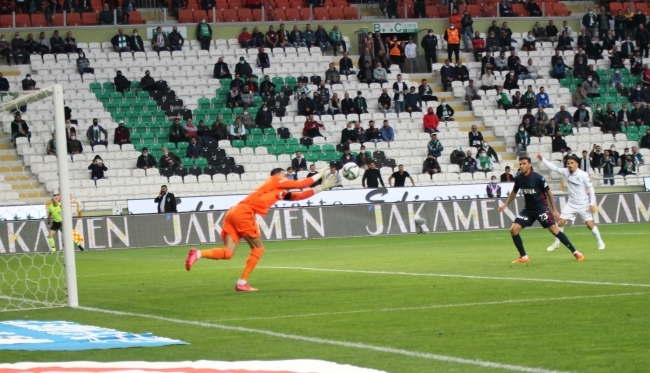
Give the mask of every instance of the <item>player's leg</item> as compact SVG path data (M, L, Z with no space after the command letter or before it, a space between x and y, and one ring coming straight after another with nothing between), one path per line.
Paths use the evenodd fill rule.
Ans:
M580 211L580 217L584 220L586 225L593 235L596 240L598 244L598 249L601 250L605 249L605 245L601 237L598 227L595 226L594 221L593 215L589 207L588 207Z
M249 255L244 269L240 278L237 282L236 289L238 291L257 291L257 289L250 286L247 282L249 276L252 272L258 263L264 251L261 236L254 237L248 236L243 237L249 245L251 250Z
M530 260L527 255L524 248L522 239L519 234L524 227L522 223L518 222L519 216L512 225L510 229L510 233L512 237L514 243L520 255L520 257L511 263L520 263L529 262Z
M198 250L194 248L190 248L186 262L186 270L190 270L196 261L201 258L217 260L227 260L231 259L235 252L238 243L238 239L233 239L229 234L224 232L222 237L224 242L224 247L204 250Z
M598 244L598 249L601 250L605 249L605 244L603 241L598 228L594 223L593 220L586 220L586 225L593 235L596 240Z
M51 229L49 231L48 240L48 244L49 242L51 252L55 252L56 251L55 242L54 236L56 235L56 231ZM53 223L51 224L55 224L57 223Z
M547 248L547 251L553 251L560 247L560 241L556 236L556 238L553 244ZM560 218L560 219L557 225L559 231L562 232L564 227L568 221L568 219Z
M542 222L542 226L550 231L553 235L559 239L561 243L565 245L571 252L578 261L582 261L585 257L578 251L577 251L568 238L564 233L560 231L557 225L553 224L549 226L549 225Z

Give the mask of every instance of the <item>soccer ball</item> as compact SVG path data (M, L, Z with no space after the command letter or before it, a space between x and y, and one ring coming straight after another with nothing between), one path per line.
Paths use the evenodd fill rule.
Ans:
M342 176L349 180L354 180L359 176L360 170L358 166L354 163L348 163L343 166L342 171Z

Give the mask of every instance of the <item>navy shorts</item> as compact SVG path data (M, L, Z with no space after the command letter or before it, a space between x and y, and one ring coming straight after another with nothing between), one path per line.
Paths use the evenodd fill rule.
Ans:
M50 230L53 231L61 231L62 225L62 223L60 222L52 222L51 227L50 225Z
M539 221L543 228L548 228L555 224L554 216L548 209L540 211L529 210L523 209L517 216L514 223L518 224L524 228L529 227L533 225L535 221Z

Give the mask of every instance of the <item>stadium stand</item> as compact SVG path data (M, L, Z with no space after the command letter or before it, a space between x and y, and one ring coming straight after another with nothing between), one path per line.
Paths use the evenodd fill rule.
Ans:
M439 160L442 173L433 177L422 173L422 164L427 154L429 134L423 131L423 117L428 107L437 108L438 101L423 102L421 111L382 114L378 102L382 87L391 91L400 69L393 65L387 83L360 83L355 75L341 75L341 83L326 86L342 99L345 93L355 98L359 90L368 102L368 113L321 115L315 118L324 125L321 136L305 143L302 132L306 117L298 115L297 101L292 92L299 81L305 81L311 93L317 89L312 77L323 77L331 62L338 64L339 57L322 54L319 48L267 48L272 66L263 70L255 67L256 49L242 49L236 39L215 39L209 51L202 50L199 40L188 40L181 51L153 53L150 41L144 41L145 52L116 54L110 42L80 44L96 73L81 76L76 72L75 54L46 55L31 59L32 76L40 88L59 82L65 88L67 104L78 123L76 131L84 152L69 157L74 198L85 203L85 209L104 208L109 201L156 196L161 184L171 184L178 196L250 192L275 167L288 168L295 151L302 151L307 161L319 167L337 163L341 155L341 132L350 121L359 121L365 129L371 119L379 126L385 118L395 132L395 142L365 143L369 155L379 160L382 174L389 176L396 164L403 164L411 174L417 175L417 185L445 185L463 183L485 183L493 174L498 177L506 165L514 167L515 135L526 109L498 109L496 90L480 91L468 110L463 98L468 81L454 81L448 94L441 92L440 75L442 64L434 64L433 93L448 100L456 112L454 121L440 122L438 136L445 149ZM231 79L213 79L214 65L221 56L233 71L241 56L250 63L259 84L267 74L276 86L278 96L265 101L276 113L271 128L251 128L246 131L246 140L225 140L203 143L205 157L195 162L185 157L186 142L169 143L168 134L173 118L193 118L195 125L202 119L209 128L217 118L229 126L243 111L242 107L230 108L226 104ZM44 153L51 136L51 103L41 102L30 106L23 117L30 125L31 139L18 138L15 145L19 157L9 165L31 180L38 180L40 190L50 192L58 187L58 177L50 165L57 159ZM539 71L535 79L520 80L518 89L504 90L509 97L531 85L535 94L544 86L553 106L543 109L552 118L563 104L573 114L571 91L583 80L569 77L558 80L551 77L551 59L556 52L553 42L536 42L534 51L516 51L522 62L533 59ZM451 151L460 146L476 155L478 148L468 147L468 130L473 123L496 148L502 162L494 164L493 172L460 173L461 169L450 161ZM616 134L603 134L599 128L573 128L565 142L578 153L599 143L606 150L613 144L620 151L627 147L636 146L646 127L631 126ZM601 80L600 97L588 98L590 115L597 104L613 103L616 111L628 99L610 85L609 51L603 51L604 59L590 60ZM179 156L184 167L175 169L137 169L136 162L144 146L159 161L164 146ZM551 137L531 137L528 154L538 151L559 164L564 154L551 152ZM96 145L91 149L86 133L94 117L108 132L108 146ZM37 192L23 198L0 181L0 202L11 204L45 197ZM107 179L90 180L88 166L98 153L108 168ZM473 53L462 53L471 78L481 87L481 62L475 62ZM131 134L131 144L113 144L113 134L120 121L124 121ZM195 22L207 13L197 7L193 10L179 10L179 22ZM124 93L116 92L113 82L117 69L131 82L131 90ZM138 83L148 69L161 89L141 90ZM219 13L225 18L248 17L250 13L225 8ZM5 143L10 134L12 117L5 114L2 118ZM642 179L632 175L615 182L630 185L642 184ZM8 77L12 92L20 90L22 77ZM420 80L402 72L403 81L417 89ZM628 86L640 81L638 75L624 74L623 85ZM248 111L254 118L263 101L262 97L255 97L254 104ZM362 183L359 177L356 181L344 181L343 188L360 188ZM508 70L495 73L496 85L502 86ZM576 53L568 50L560 52L569 65ZM649 165L643 165L637 168L637 175L650 175ZM440 54L447 47L442 35L438 35ZM524 36L513 32L512 38L521 46ZM348 146L355 157L359 152L360 143ZM650 156L649 149L640 149L641 155ZM331 9L322 19L333 17ZM350 56L356 66L359 56ZM468 7L469 13L481 10ZM300 179L307 172L298 172ZM602 178L593 178L602 185ZM551 175L552 182L560 178Z

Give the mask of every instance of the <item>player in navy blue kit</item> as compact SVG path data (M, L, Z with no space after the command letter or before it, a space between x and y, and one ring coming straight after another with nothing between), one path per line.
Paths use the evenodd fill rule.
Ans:
M513 241L519 252L520 257L511 263L525 263L530 261L525 251L522 240L519 234L522 229L533 225L535 221L539 221L543 228L547 229L567 247L578 261L582 261L584 257L581 253L577 251L563 232L561 232L555 223L555 219L559 217L559 213L556 207L553 195L544 177L532 171L531 159L528 157L519 157L520 172L514 179L514 187L504 205L497 210L502 213L512 201L520 190L524 196L525 204L525 208L520 212L510 228L510 231ZM549 209L549 204L553 212L552 214Z

